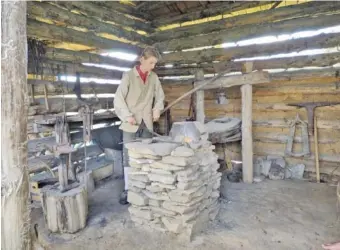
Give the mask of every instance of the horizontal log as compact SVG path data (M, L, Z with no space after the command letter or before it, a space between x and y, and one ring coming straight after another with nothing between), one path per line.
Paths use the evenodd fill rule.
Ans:
M92 33L78 31L74 29L63 27L61 27L54 25L41 22L28 18L27 25L27 33L28 37L40 39L40 40L59 41L80 44L88 46L92 48L105 49L115 50L124 52L129 53L140 53L140 49L135 46L131 45L121 42L97 36Z
M81 106L81 104L77 101L76 97L68 98L63 98L62 95L60 97L56 96L48 98L49 110L46 110L45 102L45 98L35 98L35 101L38 106L36 109L36 114L61 113L64 111L64 104L65 106L65 111L68 112L77 112ZM98 98L98 103L94 108L95 110L102 109L109 109L113 108L113 97L101 97L103 98ZM65 105L64 103L65 100Z
M123 72L118 70L101 68L92 66L85 66L81 64L76 64L68 62L51 60L43 58L39 63L39 69L37 69L34 62L32 58L29 58L28 65L28 73L36 75L45 75L43 76L49 75L54 76L59 74L64 75L71 75L75 76L77 72L80 73L81 77L97 78L112 79L121 79ZM58 73L58 66L60 71Z
M246 25L239 27L209 33L195 36L188 36L181 38L164 41L155 43L155 45L161 52L168 51L178 51L197 47L218 45L231 42L237 42L241 40L265 36L274 36L296 32L305 31L309 29L313 30L338 25L338 19L340 18L340 14L336 14L332 15L328 15L317 17L308 17L298 18L290 20L280 21L274 23L253 25Z
M29 121L27 127L27 133L31 136L27 139L36 139L40 138L38 134L43 134L47 136L51 135L54 131L54 125L56 120L56 116L64 114L57 114L53 115L49 114L47 115L38 115L29 117ZM120 120L119 119L114 112L105 112L101 113L95 113L93 116L93 125L101 124L107 126L112 126L112 124L119 124ZM83 126L83 117L80 115L68 115L69 128L71 132L80 130Z
M59 1L54 3L58 6L65 8L69 11L76 11L81 13L86 16L94 18L102 21L111 22L120 25L124 27L133 27L134 29L141 30L147 32L151 32L152 30L151 26L146 22L145 22L128 17L125 15L116 11L113 9L109 9L104 7L98 8L98 6L92 2L80 1Z
M58 158L57 158L53 155L43 155L36 157L32 157L28 159L28 169L29 173L35 173L43 171L45 171L49 168L53 168L58 166L59 162ZM105 152L97 145L91 145L87 147L86 151L87 149L86 155L91 158L99 155ZM85 155L84 152L84 146L83 148L79 148L77 151L72 153L71 156L72 162L80 161L84 160Z
M59 81L37 80L32 79L28 79L27 82L28 84L33 85L34 96L38 98L44 96L44 85L47 89L48 96L68 94L75 94L74 91L75 83L73 82ZM100 84L93 82L88 83L81 83L81 94L104 94L108 93L111 94L115 93L118 87L118 84Z
M325 67L332 66L340 62L340 52L334 53L315 55L307 56L301 56L285 58L279 58L264 60L256 60L258 59L253 60L253 68L257 70L268 69L285 69L292 68L315 67ZM238 68L238 71L242 71L244 62L223 62L217 63L213 65L217 72L225 70L229 68L233 69Z
M136 10L135 6L128 4L121 3L117 1L94 1L93 3L99 6L104 6L109 9L112 9L123 14L127 14L133 17L140 18L138 19L143 19L142 21L150 20L149 19L150 16L146 13L142 13Z
M46 2L28 2L27 6L28 12L29 17L36 19L42 18L52 20L56 25L61 26L67 27L69 26L74 27L85 28L89 32L95 35L101 33L107 33L129 41L131 41L126 43L137 44L135 45L145 46L145 44L152 44L147 37L134 32L128 31L116 25L101 22L96 19L82 15L79 15Z
M152 21L153 26L159 26L172 24L184 22L191 21L208 17L221 14L228 14L232 12L241 10L254 7L258 7L269 3L267 2L253 1L255 2L232 2L234 3L226 2L217 2L215 6L213 1L210 3L208 8L203 8L198 11L196 7L194 11L188 13L171 17L165 17L163 16Z
M253 63L253 70L272 69L287 69L292 68L315 67L325 67L332 66L340 61L340 53L328 53L330 54L325 54L306 56L299 56L283 58L275 58L263 60L257 59L252 59ZM223 71L228 72L239 72L243 71L243 66L245 61L224 61L217 63L208 63L202 64L198 66L185 66L181 67L179 66L171 68L160 68L156 70L157 74L162 77L167 76L184 76L193 75L198 68L202 68L205 74L210 74L219 72Z
M54 125L56 121L56 117L61 115L63 114L49 114L47 115L42 115L34 116L34 121L36 124L43 125ZM93 117L94 124L99 121L102 123L103 122L110 122L114 121L117 117L115 113L111 111L106 111L104 112L99 113L95 113L94 112ZM70 129L79 128L80 125L77 125L77 123L81 123L82 125L83 118L81 115L77 114L78 115L71 115L67 116L67 122L72 124L69 125ZM103 120L105 121L100 121Z
M81 63L91 63L104 64L113 65L119 67L123 67L132 68L136 63L136 61L133 62L120 59L107 56L103 56L98 54L86 52L87 51L76 51L63 49L51 48L46 48L45 51L44 57L48 59L58 61L62 61L76 63L80 64ZM33 57L30 55L29 53L29 57Z
M266 83L269 84L274 83L274 85L278 83L278 81L282 81L281 85L282 84L286 84L288 82L297 81L306 82L311 82L310 79L314 77L322 82L321 79L325 77L336 77L338 74L339 68L333 67L334 68L312 69L314 70L308 69L301 69L297 71L285 71L277 73L270 73L271 83ZM162 83L164 87L171 86L171 87L176 86L180 86L180 87L184 86L186 87L190 86L194 82L194 78L188 79L164 79L160 77ZM206 80L212 77L205 77ZM257 85L262 86L263 84Z
M340 34L322 34L322 35L311 37L295 39L267 44L255 44L247 46L241 46L226 48L214 48L195 51L180 51L162 55L162 64L188 64L195 63L199 64L198 66L204 67L203 62L226 61L241 57L266 56L273 54L288 53L310 49L317 49L335 47L340 43Z
M271 155L280 156L284 156L284 158L288 166L293 166L299 164L305 164L305 171L314 172L315 174L315 161L314 157L306 159L307 158L299 158L289 157L285 156L278 152ZM340 169L338 166L337 162L321 161L320 162L320 173L329 175L331 174L336 175L340 175ZM263 153L258 153L254 155L255 159L257 157L267 157L267 154Z
M312 17L324 15L334 12L339 9L340 5L338 2L310 2L307 3L278 8L270 10L260 11L244 15L240 15L228 18L193 25L185 26L163 31L159 31L151 35L152 38L157 41L164 41L170 38L175 39L191 36L195 36L228 29L240 28L246 25L268 24L280 21L304 17Z
M237 86L245 84L255 84L269 82L270 80L269 75L267 72L263 72L259 71L260 72L255 72L247 74L233 76L223 77L203 87L204 90L218 88L226 88L234 86ZM197 82L197 85L203 84L208 80L205 80Z
M300 56L281 58L275 58L263 60L257 59L256 58L248 61L253 61L253 70L272 69L287 69L292 68L315 67L325 67L332 66L339 62L340 53L331 53L329 54L324 54L308 56ZM228 72L239 72L243 71L243 66L245 61L224 61L217 63L206 63L199 66L184 66L180 68L175 67L173 68L164 68L155 70L160 77L169 76L189 76L194 74L197 70L197 69L201 68L205 74L211 74L223 71Z
M29 140L28 139L27 148L29 155L35 154L47 149L48 150L52 152L53 152L53 148L56 144L56 140L55 136L51 136L42 138L37 139ZM73 144L77 144L83 142L83 132L81 129L79 132L73 133L70 134L71 138L71 143ZM107 127L99 128L91 130L91 134L94 139L104 131L109 128L115 129L116 130L112 132L115 132L119 131L117 126L109 126L111 127Z
M254 141L254 154L278 155L285 156L285 144L281 143L273 143ZM340 154L338 153L332 153L328 152L328 148L324 148L323 152L319 151L319 157L320 161L336 162L340 162ZM300 159L305 158L310 159L315 161L314 150L312 146L311 148L311 156L301 157L295 157ZM295 147L294 152L301 152L301 144L296 144L294 145Z

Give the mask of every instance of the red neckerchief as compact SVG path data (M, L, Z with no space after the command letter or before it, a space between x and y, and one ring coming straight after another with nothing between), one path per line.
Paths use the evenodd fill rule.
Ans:
M140 68L140 65L138 65L137 64L136 69L139 74L139 75L141 78L144 84L146 83L147 75L148 77L148 72L143 73Z

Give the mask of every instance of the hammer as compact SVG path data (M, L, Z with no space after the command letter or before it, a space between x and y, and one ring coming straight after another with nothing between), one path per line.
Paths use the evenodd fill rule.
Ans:
M309 135L313 135L314 131L314 110L316 107L327 106L331 106L340 104L340 102L316 102L312 103L308 103L288 104L286 104L290 106L305 107L307 111L308 123L308 127Z

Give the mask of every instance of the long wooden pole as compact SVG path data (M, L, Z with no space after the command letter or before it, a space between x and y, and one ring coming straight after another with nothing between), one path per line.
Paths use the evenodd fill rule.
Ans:
M161 113L162 114L168 110L173 106L182 100L186 97L192 94L201 89L205 86L215 81L223 76L229 71L223 71L212 78L201 84L192 89L181 96L172 102L165 108L164 109Z
M252 128L252 84L246 84L241 86L242 104L242 165L243 181L246 183L253 183L253 151ZM248 73L252 72L252 68L253 66L252 62L248 62L244 64L245 68L245 72Z
M1 92L1 158L2 188L1 193L2 197L1 206L1 249L25 250L31 249L30 238L29 191L27 165L27 147L26 143L27 135L28 103L29 103L27 82L27 58L26 13L26 1L13 0L11 1L1 1L1 17L2 21L1 28L2 33L1 42L2 55Z
M315 113L314 115L314 138L315 154L316 170L316 175L317 183L320 183L320 175L319 160L318 143L318 138L317 123L317 119Z

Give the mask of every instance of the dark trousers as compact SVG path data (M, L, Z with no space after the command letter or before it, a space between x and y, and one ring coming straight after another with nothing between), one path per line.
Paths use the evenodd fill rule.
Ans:
M123 131L123 142L129 142L135 140L139 138L152 138L152 135L146 126L143 120L138 130L136 133L132 133ZM128 151L124 143L123 152L123 163L124 167L130 167L129 162Z

